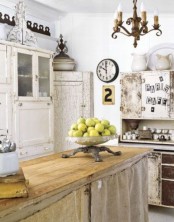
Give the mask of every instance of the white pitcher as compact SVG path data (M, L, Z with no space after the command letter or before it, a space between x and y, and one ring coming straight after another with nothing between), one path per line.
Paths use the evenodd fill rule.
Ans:
M171 68L173 60L173 56L172 54L164 55L156 54L156 65L155 63L156 70L169 70Z
M147 61L146 54L139 54L134 53L130 54L133 56L132 64L131 68L133 72L143 71L147 70Z

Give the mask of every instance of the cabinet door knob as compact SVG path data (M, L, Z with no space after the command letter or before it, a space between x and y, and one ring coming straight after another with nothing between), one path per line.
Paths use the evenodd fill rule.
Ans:
M141 107L141 111L145 111L146 108L145 107Z
M24 104L20 103L19 102L18 106L22 106Z

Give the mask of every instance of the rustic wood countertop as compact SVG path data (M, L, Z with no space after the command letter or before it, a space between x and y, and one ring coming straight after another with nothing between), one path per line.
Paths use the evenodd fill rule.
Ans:
M25 177L29 180L29 198L24 198L4 199L0 200L0 222L11 221L19 221L19 215L20 219L25 218L30 215L42 209L59 200L74 190L84 185L104 177L120 171L127 168L131 166L144 157L151 151L147 148L141 148L123 147L117 146L115 147L109 147L114 151L121 151L122 155L118 156L114 156L111 154L103 151L100 155L102 156L103 162L95 162L94 158L90 154L78 153L76 156L65 159L61 157L62 153L55 154L27 161L21 162L20 164L24 172ZM16 212L18 212L18 216L15 216Z

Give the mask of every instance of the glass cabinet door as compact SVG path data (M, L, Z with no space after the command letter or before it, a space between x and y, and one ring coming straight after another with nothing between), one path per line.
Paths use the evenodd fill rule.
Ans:
M38 59L38 71L39 77L38 75L39 79L39 97L49 97L50 95L50 59L48 58L43 57L39 56Z
M30 55L22 53L18 53L18 96L21 97L32 97L33 95L33 89L32 82L33 84L32 77L32 55Z

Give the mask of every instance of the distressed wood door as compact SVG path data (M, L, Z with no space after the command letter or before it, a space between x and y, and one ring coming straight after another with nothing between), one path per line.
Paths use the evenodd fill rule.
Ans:
M83 95L84 97L83 88L83 82L57 82L55 83L54 94L55 99L54 106L54 113L55 119L54 117L55 131L55 150L56 152L60 151L77 147L77 146L65 140L68 135L68 132L72 124L75 123L80 116L83 116Z
M142 117L145 118L167 118L169 117L170 105L170 75L169 71L157 71L153 72L146 72L142 73Z
M153 152L148 156L148 203L151 204L160 205L161 203L161 171L160 173L161 165L161 153Z
M141 74L139 73L128 73L130 74L125 74L122 76L121 83L122 87L121 88L121 104L122 118L140 118L141 116Z
M66 140L66 138L71 125L76 122L78 118L82 116L86 118L93 117L94 113L93 94L93 73L89 72L74 72L70 71L64 72L58 71L60 72L54 72L54 125L54 135L55 151L58 152L70 149L79 147L79 145L70 142Z

